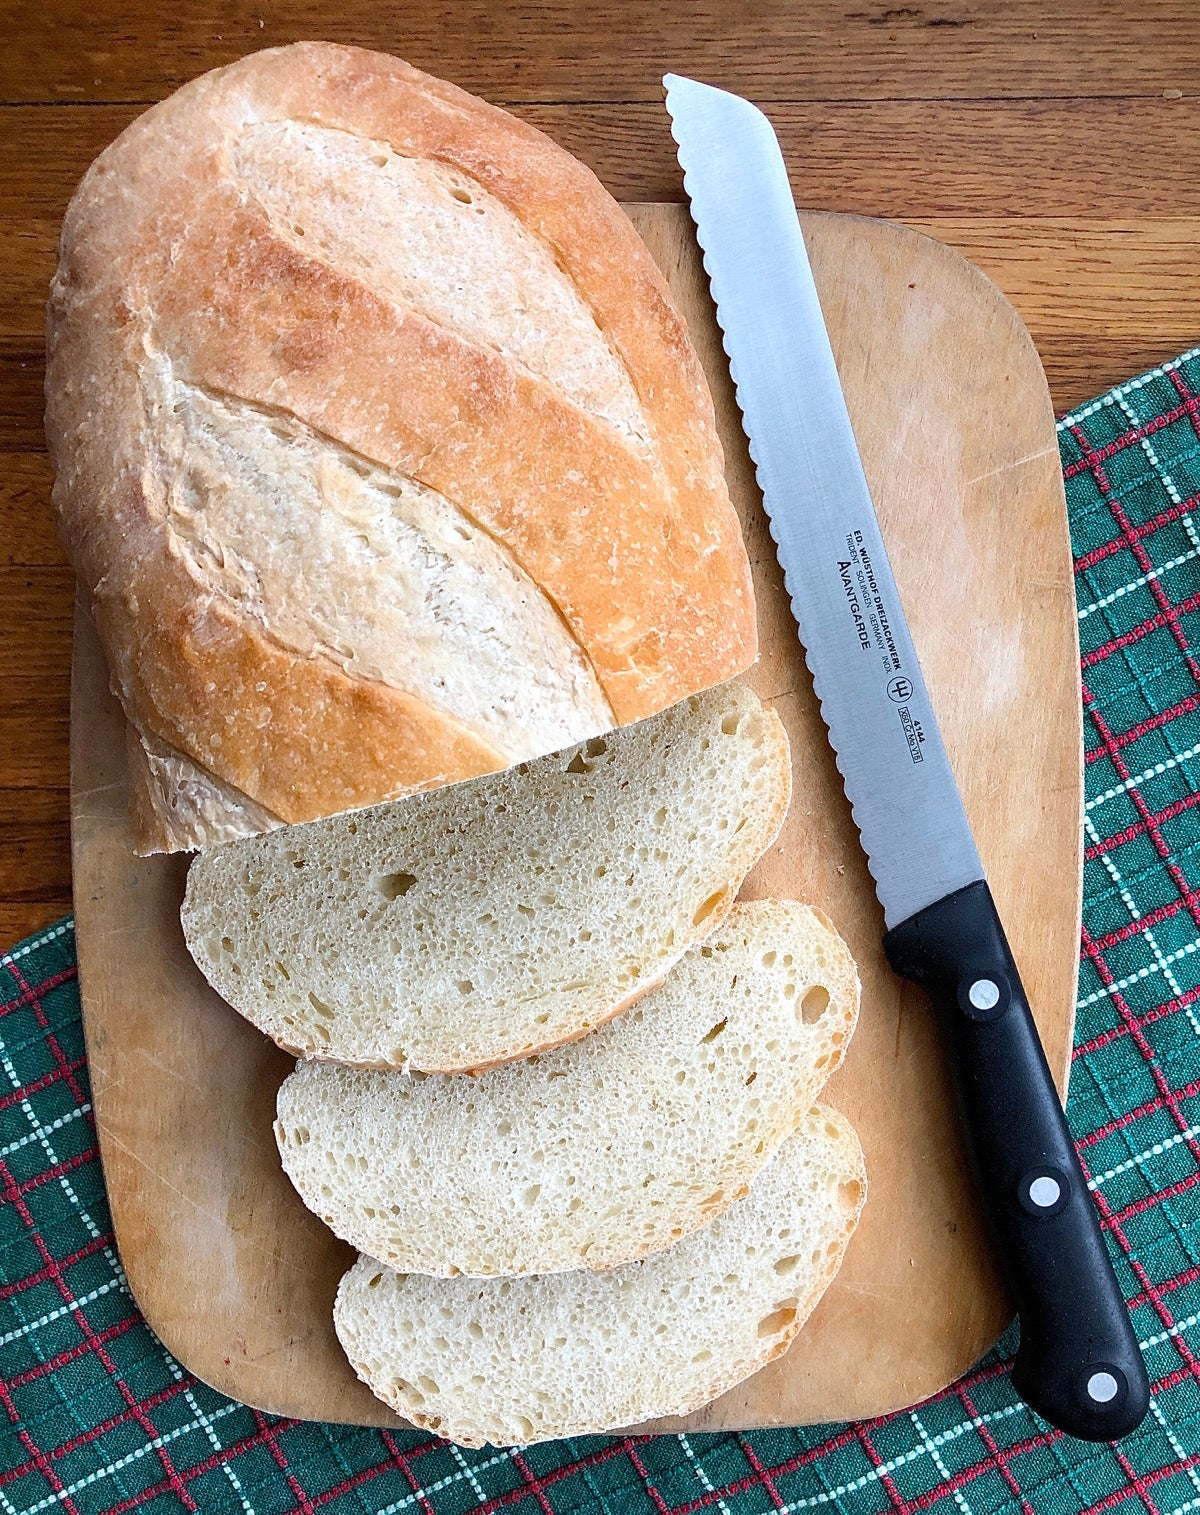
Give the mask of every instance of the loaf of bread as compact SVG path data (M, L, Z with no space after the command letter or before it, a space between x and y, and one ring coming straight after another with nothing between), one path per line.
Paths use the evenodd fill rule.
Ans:
M335 1306L335 1327L350 1361L371 1390L412 1423L466 1446L519 1444L623 1428L662 1415L689 1414L784 1352L836 1272L862 1209L866 1183L862 1153L853 1129L841 1114L817 1105L754 1182L749 1193L710 1225L663 1253L607 1273L575 1272L517 1279L439 1279L395 1272L364 1256L342 1280Z
M568 1046L471 1078L359 1070L322 1062L301 1063L280 1089L275 1131L285 1169L306 1204L357 1249L401 1272L448 1276L524 1275L582 1268L606 1269L665 1249L730 1206L794 1128L842 1057L858 1012L856 968L840 938L807 905L763 900L737 906L704 943L692 948L661 984L608 1026Z
M706 381L663 280L628 220L588 170L533 127L391 57L354 48L306 42L256 54L195 80L136 120L93 164L68 209L48 315L47 424L60 532L85 587L131 733L135 821L141 850L194 848L496 770L658 711L749 666L757 650L747 556L727 493Z
M500 774L216 847L191 864L182 915L187 946L206 977L232 1006L289 1051L353 1064L451 1073L506 1062L575 1038L602 1024L651 986L728 912L743 878L779 831L791 793L789 751L781 721L736 680L681 702L652 718Z

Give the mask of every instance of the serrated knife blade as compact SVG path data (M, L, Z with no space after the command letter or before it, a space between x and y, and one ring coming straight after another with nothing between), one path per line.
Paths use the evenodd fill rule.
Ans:
M780 148L766 115L736 95L669 73L666 103L749 446L800 638L888 928L883 947L894 970L926 988L938 1012L978 1186L1022 1324L1013 1382L1031 1406L1058 1427L1091 1440L1109 1440L1139 1425L1149 1406L1148 1379L1014 961L986 881L901 605L851 425Z
M763 114L742 98L669 74L667 100L688 195L765 507L818 699L889 928L984 874L896 589L845 403L784 164L773 130Z

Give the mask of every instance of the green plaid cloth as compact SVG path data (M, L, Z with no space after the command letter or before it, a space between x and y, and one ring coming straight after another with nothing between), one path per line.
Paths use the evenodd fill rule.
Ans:
M163 1348L138 1314L117 1258L99 1163L80 1025L72 924L65 920L0 959L0 1515L189 1511L353 1515L610 1512L685 1515L713 1506L718 1515L803 1511L1058 1515L1112 1511L1175 1515L1200 1509L1200 880L1200 534L1200 348L1063 418L1059 430L1076 556L1087 752L1085 904L1077 1035L1068 1112L1147 1362L1155 1397L1144 1427L1118 1445L1094 1447L1052 1432L1019 1402L1008 1379L1014 1333L956 1385L909 1411L857 1425L726 1435L572 1440L519 1450L466 1452L426 1436L278 1420L208 1390Z

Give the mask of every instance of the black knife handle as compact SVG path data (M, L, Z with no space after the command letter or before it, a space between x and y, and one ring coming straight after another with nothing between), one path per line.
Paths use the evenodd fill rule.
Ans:
M939 1012L971 1157L1004 1272L1017 1305L1022 1331L1012 1379L1019 1394L1044 1419L1072 1435L1094 1441L1114 1440L1138 1427L1148 1410L1149 1388L1146 1372L1020 979L987 883L981 881L953 893L896 926L883 940L892 969L926 989Z

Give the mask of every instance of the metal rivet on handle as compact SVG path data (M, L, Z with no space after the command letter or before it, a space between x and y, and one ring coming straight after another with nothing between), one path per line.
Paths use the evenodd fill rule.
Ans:
M1059 1182L1053 1177L1049 1175L1042 1175L1033 1180L1029 1187L1028 1194L1032 1203L1041 1209L1049 1209L1058 1202L1062 1192Z
M1113 1400L1119 1392L1119 1383L1113 1374L1103 1370L1092 1373L1088 1379L1086 1387L1088 1396L1096 1403L1105 1404Z
M1000 998L1000 988L993 980L986 978L980 978L971 984L968 991L968 1000L975 1009L985 1011L995 1008Z

